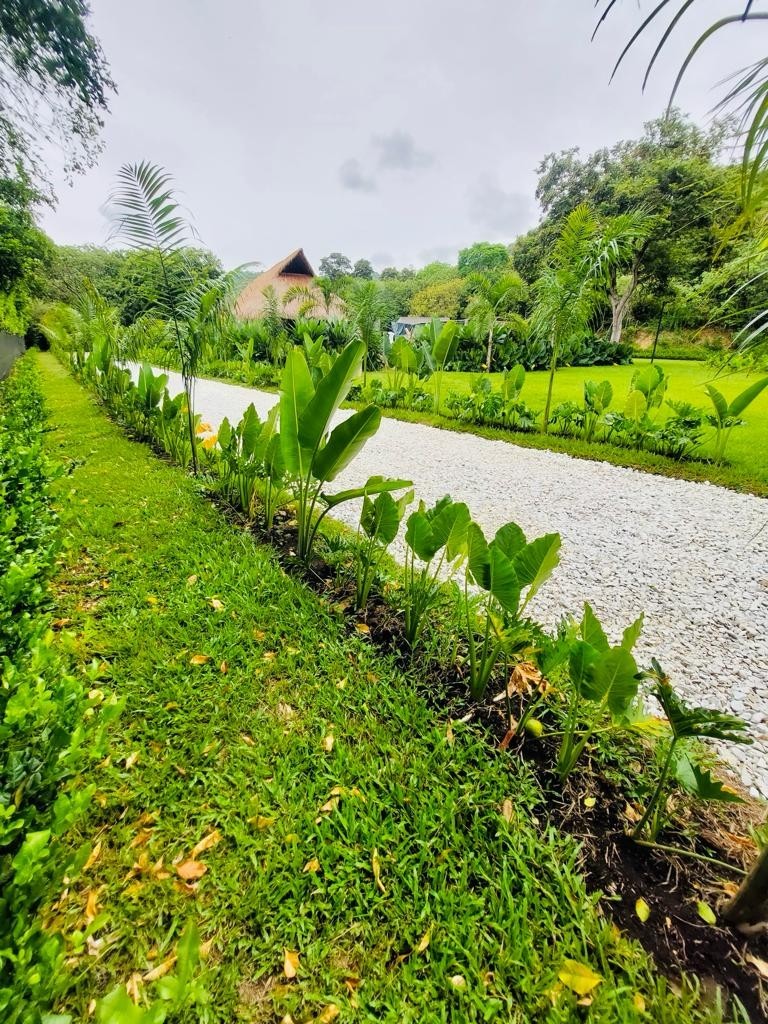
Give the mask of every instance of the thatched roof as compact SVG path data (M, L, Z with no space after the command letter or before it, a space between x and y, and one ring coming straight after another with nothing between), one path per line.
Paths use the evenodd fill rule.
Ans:
M327 310L321 293L314 285L315 273L303 250L299 248L251 280L243 289L236 302L234 315L243 320L255 319L263 315L266 306L265 291L271 288L283 302L282 315L287 319L295 319L302 314L321 319L337 320L345 315L345 307L340 299L333 297ZM307 311L307 295L294 296L285 302L284 297L290 289L303 288L315 299L315 306Z

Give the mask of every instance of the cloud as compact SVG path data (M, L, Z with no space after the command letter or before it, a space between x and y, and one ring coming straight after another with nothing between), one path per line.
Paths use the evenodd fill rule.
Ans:
M372 140L374 146L378 151L378 166L383 169L390 170L413 170L428 166L434 162L434 154L418 148L412 136L407 132L396 130L389 134L382 136L374 136Z
M429 248L423 249L418 253L418 259L420 264L426 264L434 262L456 263L458 252L461 246L457 245L438 245Z
M521 192L506 191L491 177L483 177L470 190L468 211L471 219L492 234L510 236L517 235L531 226L535 219L530 198Z
M365 173L359 161L354 158L349 158L339 167L339 178L343 187L348 190L364 192L371 192L376 190L376 183L375 179Z

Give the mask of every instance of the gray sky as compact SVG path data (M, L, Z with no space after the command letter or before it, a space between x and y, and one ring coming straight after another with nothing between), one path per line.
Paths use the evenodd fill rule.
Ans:
M267 266L300 245L315 264L332 249L372 260L377 268L455 258L458 249L477 240L509 241L536 222L535 167L545 153L577 145L585 152L637 135L643 122L663 111L674 72L693 33L723 13L722 0L699 0L676 45L659 63L645 96L639 88L650 36L608 85L612 64L650 2L623 0L592 44L593 0L391 0L384 4L358 0L92 0L94 33L100 38L119 88L104 133L105 148L97 167L70 186L57 179L58 209L43 216L43 226L58 243L104 243L108 228L100 210L120 164L145 159L164 165L175 177L202 241L229 266L257 259ZM768 28L731 27L695 61L679 103L701 122L707 119L720 78L763 54Z

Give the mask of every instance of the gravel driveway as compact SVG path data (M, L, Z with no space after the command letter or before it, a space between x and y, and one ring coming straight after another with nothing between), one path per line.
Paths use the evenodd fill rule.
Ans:
M509 519L518 522L530 538L555 530L562 535L562 564L534 601L539 619L552 626L564 612L578 613L587 599L616 642L624 626L645 610L645 627L637 650L642 663L655 654L685 698L741 715L752 723L753 747L729 746L725 753L746 786L768 798L768 501L712 485L668 478L485 438L384 418L380 431L338 481L338 487L361 483L378 473L414 480L417 495L430 504L446 493L466 502L488 536ZM278 401L275 394L203 379L197 384L196 409L214 430L225 415L235 423L251 401L262 414ZM170 392L182 389L179 375L171 374ZM356 524L356 512L348 507L339 516Z

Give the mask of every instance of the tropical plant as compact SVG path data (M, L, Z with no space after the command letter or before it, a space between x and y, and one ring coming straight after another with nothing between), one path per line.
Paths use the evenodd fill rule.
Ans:
M161 283L158 306L170 326L180 364L186 398L187 421L193 472L198 472L194 428L194 385L207 340L220 329L228 305L233 300L241 268L214 281L198 282L191 275L171 276L168 264L172 256L185 246L192 232L176 199L171 175L158 166L143 162L123 165L118 173L116 187L109 199L113 228L112 237L120 238L133 248L153 251L161 267Z
M144 363L139 370L136 386L131 396L133 406L140 420L142 435L147 438L153 435L153 423L161 414L161 404L166 393L168 378L165 374L155 375L150 365Z
M745 744L753 742L746 733L747 723L736 717L713 709L689 706L674 692L668 677L657 661L653 658L652 669L645 675L654 680L653 693L663 708L671 731L671 736L656 786L633 832L633 838L640 839L645 833L652 842L656 839L664 821L666 802L663 798L670 774L674 774L684 787L701 799L734 802L741 802L741 797L734 791L712 777L710 772L698 766L688 756L676 757L679 742L691 739L706 738Z
M511 306L522 301L528 292L520 276L515 271L508 271L496 279L477 275L476 280L476 291L467 308L466 313L476 337L485 340L486 346L485 370L490 373L493 354L494 334L498 327L504 323L511 312Z
M414 499L414 490L409 490L398 499L394 498L390 492L384 491L380 493L372 500L368 495L364 495L358 534L362 531L366 539L358 544L356 551L356 589L355 608L360 611L367 603L371 586L387 547L394 541L407 507Z
M455 353L458 342L459 326L457 322L449 320L444 322L437 318L433 318L429 323L422 326L416 333L416 341L425 346L428 351L434 370L433 374L434 388L434 411L439 414L440 410L443 374L446 366L452 359Z
M596 428L602 417L609 407L613 397L613 389L608 379L598 383L588 379L584 384L584 415L583 436L584 440L589 441L593 439Z
M364 382L369 369L374 369L379 364L383 349L383 324L386 313L384 302L376 281L356 279L345 296L355 335L365 346L365 353L363 359Z
M421 500L418 507L408 518L405 535L404 590L403 596L406 639L412 650L417 646L427 621L427 616L439 601L444 578L450 578L466 553L467 532L470 522L470 513L466 504L453 501L447 494L429 510Z
M410 486L410 481L389 480L379 477L372 478L362 487L330 495L323 493L323 485L334 480L357 455L368 440L377 432L381 419L381 411L372 405L354 413L332 428L332 420L347 395L355 377L359 374L366 349L363 340L349 343L315 387L303 350L294 346L287 358L280 389L280 427L281 449L287 475L291 478L297 513L299 557L309 562L320 522L331 509L346 501Z
M502 653L510 654L529 640L528 631L521 627L521 618L529 603L559 563L560 534L548 534L528 543L520 526L510 522L499 529L491 542L487 542L479 525L470 521L466 537L466 569L464 588L464 610L469 661L469 690L474 699L480 699L484 694L495 665ZM470 582L482 592L478 602L469 591Z
M626 724L637 696L641 674L631 653L640 634L643 622L642 615L624 631L620 645L612 646L589 604L585 603L582 619L570 646L568 670L570 685L563 693L567 705L561 742L557 760L557 769L562 779L566 778L573 770L598 725L608 713L615 724Z
M532 320L534 334L547 341L550 347L549 379L542 428L546 434L549 426L554 377L563 346L573 337L586 332L606 294L607 283L613 270L630 258L633 245L645 230L645 218L642 212L625 213L599 224L587 206L581 204L567 216L544 272L534 286L535 304Z
M741 415L748 407L762 392L768 384L768 375L750 385L729 403L718 389L711 384L705 385L705 390L712 404L714 412L706 417L707 421L715 430L714 456L717 463L721 462L725 456L725 451L732 432L735 427L744 423Z

